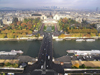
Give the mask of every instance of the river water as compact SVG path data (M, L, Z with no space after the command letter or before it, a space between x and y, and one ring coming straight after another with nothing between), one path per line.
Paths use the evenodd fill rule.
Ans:
M55 58L60 57L67 54L66 51L67 50L74 49L78 50L76 49L84 50L99 49L100 51L100 40L96 40L95 42L76 42L75 40L65 41L58 41L60 42L53 40L53 55ZM42 41L0 41L0 51L9 51L13 49L17 50L21 49L19 50L23 50L24 54L22 55L28 55L32 57L38 57L38 54L41 44Z
M13 49L17 50L21 50L25 53L22 55L28 55L32 57L37 57L38 56L39 48L40 50L41 41L0 41L0 51L11 51Z
M100 50L100 40L96 40L95 42L85 42L87 41L81 42L77 42L74 40L69 40L67 41L58 41L60 42L54 41L53 43L54 53L54 57L59 57L67 54L66 50Z

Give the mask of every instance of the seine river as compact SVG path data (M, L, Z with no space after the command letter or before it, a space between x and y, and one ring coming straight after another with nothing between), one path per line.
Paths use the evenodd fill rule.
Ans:
M67 54L66 51L67 50L74 49L78 50L76 49L85 50L89 50L93 49L100 50L100 40L96 40L95 42L76 42L75 40L65 41L58 41L60 42L56 41L53 40L53 55L55 58L60 57ZM19 50L19 49L23 51L25 53L22 55L28 55L32 57L38 57L38 54L41 44L42 41L0 41L0 51L9 51L13 49L18 50Z

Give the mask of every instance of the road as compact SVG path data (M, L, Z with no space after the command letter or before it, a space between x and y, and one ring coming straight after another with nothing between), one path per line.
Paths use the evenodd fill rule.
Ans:
M38 69L44 69L42 70L50 69L51 71L51 69L59 73L64 73L64 70L62 66L57 64L55 64L52 62L53 54L52 41L52 33L46 33L45 31L44 36L44 38L42 42L39 54L38 58L38 62L39 66Z
M39 64L38 62L39 66L38 68L45 69L51 69L52 57L52 37L50 33L44 33L44 38L42 42L41 46L38 57L38 60Z

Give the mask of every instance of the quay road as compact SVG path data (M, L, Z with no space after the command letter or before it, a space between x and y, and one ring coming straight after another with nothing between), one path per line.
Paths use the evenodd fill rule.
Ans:
M0 72L8 73L9 72L19 73L23 73L24 69L25 68L10 68L4 67L0 67Z
M77 74L75 73L80 74L80 73L87 74L100 74L100 69L64 69L64 72L66 73L70 73L74 74L72 73Z

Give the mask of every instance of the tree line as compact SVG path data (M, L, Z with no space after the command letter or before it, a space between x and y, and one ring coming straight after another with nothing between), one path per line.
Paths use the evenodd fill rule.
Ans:
M11 26L2 27L4 28L0 29L0 38L16 38L21 36L25 36L29 34L33 34L31 33L34 32L35 28L37 31L39 27L41 23L41 22L40 18L32 19L24 19L24 21L22 22L17 20L19 19L15 18L12 24L9 25Z
M70 34L74 33L72 34L77 33L85 33L89 34L93 33L97 34L98 33L94 26L94 23L93 25L89 24L87 24L91 26L89 27L82 26L82 23L79 23L72 19L63 18L58 21L61 31L62 30Z

